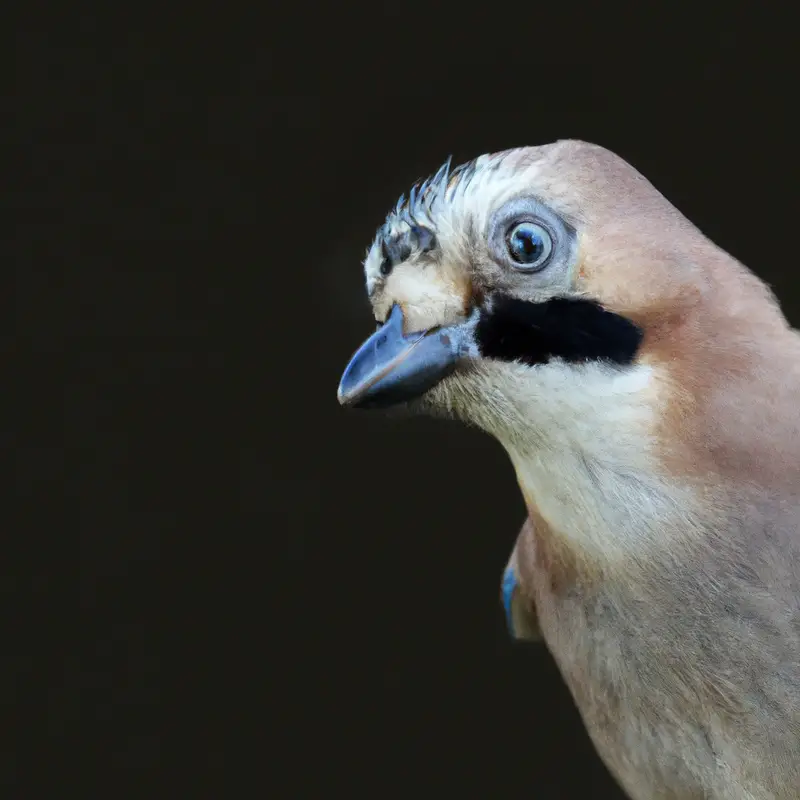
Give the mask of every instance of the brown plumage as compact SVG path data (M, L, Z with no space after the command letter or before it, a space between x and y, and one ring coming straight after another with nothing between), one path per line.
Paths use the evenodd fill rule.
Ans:
M597 145L568 141L481 157L453 176L446 171L386 219L365 261L367 289L386 344L372 343L357 355L339 390L342 403L406 404L413 410L458 417L496 436L511 457L529 512L509 563L518 581L511 606L515 636L543 639L561 670L601 757L633 800L664 798L723 800L795 800L800 797L800 336L787 322L770 290L751 272L705 237L630 165ZM404 236L403 261L382 265L382 242ZM547 252L530 267L516 260Z

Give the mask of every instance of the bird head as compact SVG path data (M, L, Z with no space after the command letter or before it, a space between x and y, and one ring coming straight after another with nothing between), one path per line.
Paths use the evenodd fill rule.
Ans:
M760 360L752 354L756 328L787 329L768 289L745 268L713 244L628 163L602 147L578 141L560 141L553 144L487 154L451 170L449 162L399 200L378 231L364 262L367 290L378 327L354 355L342 377L337 396L343 405L368 408L396 406L465 419L499 438L517 466L558 453L563 471L579 469L563 463L564 453L609 467L615 474L658 471L642 462L655 450L663 462L671 454L699 471L703 461L698 449L713 447L711 425L695 424L698 398L710 397L714 386L708 375L739 376Z

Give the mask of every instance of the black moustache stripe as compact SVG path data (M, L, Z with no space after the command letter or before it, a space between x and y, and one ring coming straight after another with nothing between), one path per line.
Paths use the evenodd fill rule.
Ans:
M575 363L594 361L607 361L622 365L630 364L635 358L643 338L643 331L627 318L607 310L595 301L575 298L555 298L539 303L527 302L507 296L495 297L491 310L481 314L476 333L479 350L483 356L508 361L520 361L532 365L542 364L556 358Z

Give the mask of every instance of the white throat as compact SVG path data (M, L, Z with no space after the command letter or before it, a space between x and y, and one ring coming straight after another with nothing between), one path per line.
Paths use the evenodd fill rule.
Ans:
M664 529L680 516L683 526L693 504L687 490L669 483L656 457L653 431L658 415L653 367L646 365L622 368L596 363L576 366L555 362L535 368L535 380L531 380L530 368L519 365L504 365L484 382L495 387L486 399L487 414L477 422L499 439L512 460L520 486L529 507L535 507L552 528L604 558L640 553L646 542L663 542Z

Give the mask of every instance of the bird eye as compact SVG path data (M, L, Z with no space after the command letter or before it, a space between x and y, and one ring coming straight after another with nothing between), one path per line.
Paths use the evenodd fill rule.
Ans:
M537 270L543 268L552 253L553 247L552 239L548 231L541 225L531 222L521 222L511 228L506 237L506 246L511 259L523 270L528 271Z

